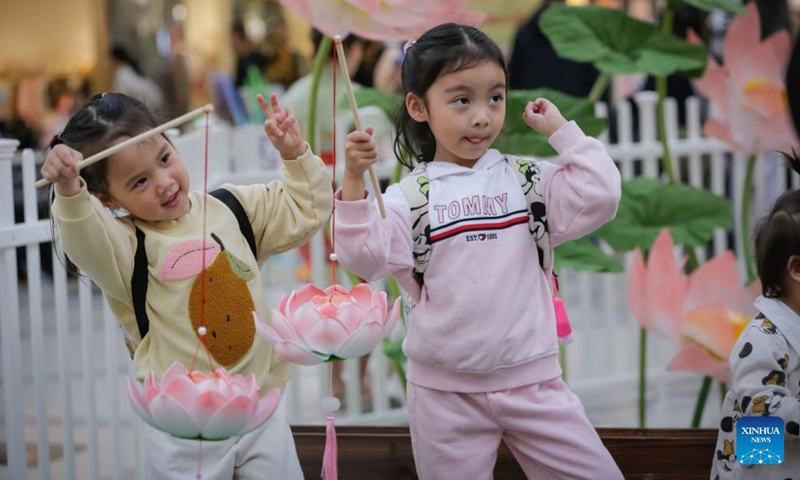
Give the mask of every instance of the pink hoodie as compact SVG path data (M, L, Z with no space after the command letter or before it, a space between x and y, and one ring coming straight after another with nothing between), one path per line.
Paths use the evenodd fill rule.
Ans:
M408 381L428 388L460 392L488 392L518 387L557 377L562 373L557 359L556 321L552 294L545 272L540 268L534 238L528 230L526 200L510 164L497 150L488 150L471 169L447 162L431 162L427 165L432 251L421 290L412 277L413 261L409 206L398 185L391 185L384 196L388 218L381 219L375 202L370 199L348 202L341 201L341 192L336 192L336 251L340 263L364 279L375 280L391 274L418 302L410 316L404 350L408 358ZM598 140L585 136L575 122L569 122L548 139L559 155L559 165L542 161L541 192L547 206L546 219L553 246L584 236L614 218L621 193L619 170Z

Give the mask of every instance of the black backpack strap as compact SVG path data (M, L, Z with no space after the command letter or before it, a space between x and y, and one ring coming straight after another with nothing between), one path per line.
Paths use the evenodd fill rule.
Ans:
M148 286L148 260L145 245L145 233L136 227L137 246L134 258L134 267L131 282L132 301L141 340L149 332L149 320L146 310L146 298ZM244 236L255 258L258 258L254 233L250 222L243 207L236 197L228 189L220 188L208 193L222 202L232 211L237 220L241 234Z
M137 246L134 259L134 267L131 279L132 303L140 335L140 339L143 339L149 330L149 319L146 310L146 297L148 285L148 261L145 246L145 234L136 226L136 232Z
M236 218L241 232L245 238L255 258L258 258L255 238L252 226L243 207L236 197L228 190L224 188L220 188L208 193L221 201L232 211Z

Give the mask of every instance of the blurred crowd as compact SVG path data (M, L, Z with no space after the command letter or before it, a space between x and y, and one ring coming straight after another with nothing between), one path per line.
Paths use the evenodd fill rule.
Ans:
M234 59L234 68L229 72L205 72L203 79L190 78L185 59L175 47L181 40L179 31L170 31L173 52L153 67L153 61L129 43L112 45L108 52L111 90L125 93L140 99L166 120L186 112L198 102L213 101L221 118L233 124L261 121L260 113L253 102L256 92L277 92L288 106L293 107L302 126L311 83L309 75L314 52L303 54L291 43L290 26L280 14L265 17L262 31L254 31L247 22L236 20L230 27L230 54ZM0 85L0 138L17 138L23 148L41 149L58 133L71 115L92 95L100 92L88 79L52 78L31 75L20 78L10 85ZM593 66L559 58L539 26L539 20L544 10L559 0L541 0L528 17L521 20L507 51L510 75L509 86L513 89L550 88L581 97L588 95L598 75ZM352 36L346 39L348 63L354 84L390 92L399 92L403 49L399 42L378 42ZM690 34L709 43L711 55L720 56L718 40L723 35L730 16L722 12L706 12L684 3L675 13L673 33L685 39ZM323 151L328 149L332 124L331 102L324 97L331 95L334 68L332 58L324 71L318 114ZM618 76L603 95L605 101L631 98L637 91L654 89L654 79L643 76ZM681 107L685 98L696 93L688 78L669 78L668 94L677 98ZM320 38L319 32L312 31L310 39L316 49ZM642 19L643 13L630 8L629 14ZM765 29L778 28L785 25L765 25ZM344 88L337 88L337 95L344 95ZM682 107L678 117L684 121ZM642 2L628 3L641 6Z

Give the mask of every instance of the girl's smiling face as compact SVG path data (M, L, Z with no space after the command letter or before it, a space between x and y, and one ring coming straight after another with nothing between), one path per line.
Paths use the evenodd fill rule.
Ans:
M473 67L443 75L436 79L427 91L424 99L412 94L407 95L406 105L411 116L417 122L427 121L436 140L436 151L434 160L454 163L464 166L471 167L486 151L498 136L504 123L506 106L506 76L504 70L494 62L486 61Z
M148 221L176 220L190 211L190 204L188 199L189 187L189 176L182 159L169 142L162 136L157 136L126 148L105 161L109 162L107 174L108 196L101 198L107 206L124 208L135 218ZM129 137L121 137L114 144L127 140Z

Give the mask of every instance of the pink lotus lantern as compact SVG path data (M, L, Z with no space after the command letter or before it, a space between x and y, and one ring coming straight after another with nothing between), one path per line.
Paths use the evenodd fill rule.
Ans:
M279 308L272 310L273 327L269 327L253 312L257 331L274 346L276 353L291 362L303 365L311 365L362 356L372 351L384 337L391 333L399 318L399 299L396 300L391 311L387 312L387 296L385 292L372 290L368 284L362 283L349 290L335 284L323 290L310 283L280 300ZM340 403L332 393L321 402L326 414L326 442L323 458L323 480L338 480L336 437L333 413L339 409ZM331 260L335 261L335 254L331 254Z
M282 5L302 16L323 33L330 37L349 32L373 40L406 40L417 37L433 26L450 21L455 21L468 24L478 24L485 18L485 14L466 10L468 0L443 0L431 1L409 0L327 0L322 2L309 0L281 0Z
M304 285L301 289L282 298L278 308L273 310L272 327L259 320L254 311L257 331L274 346L276 353L290 362L302 365L311 365L348 358L360 357L372 351L384 337L392 331L399 317L399 301L395 301L393 308L387 313L387 296L385 292L372 290L368 284L362 282L349 291L342 286L334 285L323 290L311 284Z
M129 399L135 411L150 425L175 437L190 439L220 440L246 433L258 427L274 413L279 403L280 393L278 389L272 389L262 398L253 373L246 376L229 374L224 368L217 368L209 375L195 371L189 373L184 366L176 362L165 373L160 381L156 381L152 371L147 375L142 385L129 379L128 386Z

